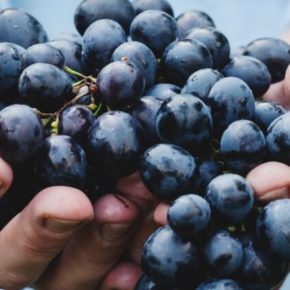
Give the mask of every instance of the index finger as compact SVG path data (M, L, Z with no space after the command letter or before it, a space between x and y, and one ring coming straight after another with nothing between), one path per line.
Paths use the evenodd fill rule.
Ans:
M8 163L1 158L0 159L0 197L6 193L10 186L11 186L13 178L13 173L12 169Z

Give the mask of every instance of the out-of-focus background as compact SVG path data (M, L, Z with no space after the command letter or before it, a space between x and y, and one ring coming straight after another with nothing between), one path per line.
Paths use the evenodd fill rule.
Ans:
M219 30L227 36L233 49L239 46L245 45L254 39L267 36L276 37L286 37L290 41L289 33L290 29L290 0L208 0L168 0L174 9L176 16L189 9L197 9L205 12L211 16ZM73 21L74 12L81 0L51 0L47 1L31 0L0 0L0 9L11 7L17 7L23 9L34 16L42 23L50 38L53 38L61 33L72 32L77 34ZM280 290L290 290L290 274L288 278Z

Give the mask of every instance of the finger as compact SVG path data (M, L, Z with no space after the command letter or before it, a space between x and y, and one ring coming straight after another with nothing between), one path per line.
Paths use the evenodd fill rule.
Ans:
M61 186L48 188L39 193L24 210L12 219L2 231L0 234L0 288L9 289L18 289L37 279L46 268L49 263L62 249L81 224L93 218L93 209L88 199L80 190Z
M131 262L123 262L121 263L120 263L111 270L102 283L101 288L100 286L99 290L133 290L135 287L142 274L142 270L138 264Z
M108 194L97 201L95 205L95 222L91 223L79 233L75 239L67 246L59 260L57 265L40 279L39 284L41 289L50 290L58 289L59 290L77 290L81 289L92 290L96 289L109 271L117 262L127 247L130 240L135 229L136 222L138 221L139 211L135 204L131 202L124 197L112 194Z
M247 180L249 181L253 188L257 199L261 201L266 202L277 199L284 198L290 198L290 167L282 163L276 162L267 162L253 169L247 176ZM277 172L279 174L273 174L273 172Z
M9 188L11 185L13 178L13 172L11 168L8 164L9 163L5 162L1 157L0 160L0 197L5 193L6 193Z
M139 172L134 172L131 176L122 178L118 181L117 186L118 191L121 193L133 202L142 210L145 215L150 212L157 202L157 200L147 188L144 184L140 176Z
M140 263L140 260L143 249L143 246L145 242L149 237L158 227L154 221L153 218L153 212L151 212L143 221L137 232L135 233L134 238L130 246L129 251L129 255L132 260L136 263Z
M285 74L285 78L283 83L284 91L284 106L286 109L290 109L290 66L288 66L288 67Z
M166 203L160 203L156 208L154 212L153 218L154 218L155 223L161 226L162 226L168 223L167 216L168 211L169 207L170 206Z
M280 81L271 85L267 91L263 96L263 99L267 101L273 102L286 108L287 106L287 97L285 93L284 86L284 81Z

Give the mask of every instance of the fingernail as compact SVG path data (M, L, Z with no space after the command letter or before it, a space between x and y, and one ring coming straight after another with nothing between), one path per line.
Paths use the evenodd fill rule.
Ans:
M103 224L100 230L100 233L103 239L107 241L115 241L119 239L124 238L129 232L131 228L132 224Z
M77 228L80 224L80 222L78 221L72 221L68 220L56 219L51 218L45 220L45 226L50 230L57 233L68 232L73 230Z

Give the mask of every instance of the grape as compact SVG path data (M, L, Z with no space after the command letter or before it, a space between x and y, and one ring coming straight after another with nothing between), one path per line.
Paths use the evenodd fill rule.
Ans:
M193 194L186 194L176 199L171 205L168 210L168 214L167 215L169 224L172 229L181 236L187 238L193 238L200 232L204 230L208 226L211 216L211 210L209 205L207 201L203 198L197 195Z
M71 80L65 72L57 67L53 65L44 63L36 63L28 67L21 73L18 86L18 89L20 97L24 103L36 108L43 112L53 112L59 109L64 103L64 102L72 97L72 84Z
M211 139L212 135L212 117L209 108L198 98L192 95L185 94L183 95L175 95L163 103L157 114L155 121L156 130L161 142L171 143L182 146L193 152L202 152Z
M194 178L196 167L195 158L186 150L178 146L170 144L158 144L147 149L141 158L140 163L140 174L144 183L153 194L162 199L173 200L186 192L191 183Z
M176 22L173 17L166 13L161 11L155 10L149 10L141 13L134 18L131 24L130 29L130 35L133 40L142 42L146 45L155 53L156 57L160 57L163 53L165 48L172 42L176 40L178 35L177 26Z
M262 62L256 58L248 56L241 55L233 57L228 64L222 69L223 76L232 76L237 77L241 79L246 82L253 92L256 98L261 97L268 89L271 83L271 76L269 71L266 65Z
M221 68L228 63L230 54L230 47L229 42L225 35L218 30L212 27L203 28L197 27L190 30L185 34L183 38L186 39L197 40L201 42L208 48L211 55L212 56L213 68Z
M265 158L266 148L266 141L265 137L263 133L260 129L254 122L247 120L239 120L230 124L227 129L223 132L220 143L220 152L222 155L225 162L230 170L241 175L246 175L249 171L263 162Z
M29 47L25 52L23 58L25 68L26 67L35 63L46 63L51 64L57 66L61 68L63 67L65 60L64 56L60 50L46 43L44 44L35 44Z
M155 56L151 50L147 46L140 42L134 41L130 41L132 42L127 42L122 44L118 47L116 49L113 53L112 57L112 61L124 60L124 59L133 64L141 71L145 78L146 84L146 89L154 85L157 75L157 61Z
M27 13L19 9L15 9L9 8L0 11L0 42L9 42L17 44L22 47L27 48L32 45L38 43L43 43L48 40L46 32L42 26L34 17Z
M144 96L136 102L132 108L130 113L140 122L143 127L145 134L145 141L147 146L151 146L154 144L158 143L159 139L157 135L157 134L155 126L155 120L157 113L161 106L162 102L156 98L149 96Z
M289 230L290 212L290 200L286 199L280 199L272 202L264 208L257 221L257 232L261 239L268 243L273 250L283 258L290 262L290 245L289 240L290 234Z
M215 24L211 17L207 14L205 12L193 9L185 12L179 15L176 19L178 27L179 35L180 38L183 38L188 31L193 28L198 27L215 27Z
M243 290L239 284L235 281L230 279L219 279L221 280L216 279L214 280L210 280L199 285L197 289L196 287L196 290Z
M50 42L62 40L67 40L67 41L76 43L82 46L82 36L77 33L67 32L62 32L57 34L50 39Z
M142 95L145 86L145 82L143 74L132 64L128 62L124 61L116 61L109 64L103 68L100 72L97 77L96 83L98 90L97 94L100 101L108 105L112 108L119 108L127 106L132 104L139 99Z
M203 68L212 68L212 58L210 53L207 47L201 42L194 40L184 39L186 40L177 41L172 43L166 48L162 57L162 67L163 73L166 79L170 82L180 86L183 86L190 75L196 71Z
M239 223L249 214L253 207L254 201L254 192L251 186L247 180L241 176L234 174L228 173L215 177L209 184L207 188L205 196L210 205L212 209L216 214L218 218L227 222L234 223Z
M290 144L289 126L290 120L290 113L288 112L275 119L270 125L267 131L266 142L267 140L267 151L270 159L282 162L290 165L290 150L289 152Z
M103 114L95 120L89 131L88 144L92 165L98 168L98 171L113 178L121 177L132 174L137 169L139 162L139 158L143 151L144 141L143 131L141 126L137 120L127 113L119 111L112 111Z
M25 105L13 104L0 111L0 153L1 157L11 164L23 163L32 158L42 145L43 141L43 129L40 118L34 112L31 108Z
M243 250L242 245L238 239L225 230L220 230L211 236L205 245L204 252L205 258L212 270L217 276L222 277L228 277L232 274L235 273L242 263L243 259Z
M206 101L207 98L211 89L216 82L223 78L223 76L219 71L209 68L206 68L198 70L197 71L190 75L182 89L182 94L191 94L196 96L200 98L201 100Z
M81 146L69 136L61 135L51 136L45 139L44 143L36 159L35 168L37 176L44 187L50 186L61 185L71 186L81 188L84 184L86 178L87 168L87 162L85 153Z
M0 75L0 99L7 102L12 103L14 102L18 95L17 90L18 80L20 75L24 68L23 58L24 52L25 54L25 49L20 46L16 44L2 42L4 43L0 43L0 68L1 66Z
M135 13L136 15L141 13L147 10L160 10L167 13L172 16L174 16L174 12L172 7L168 1L164 0L135 0L132 2L133 8L134 6Z
M82 45L77 42L71 40L65 39L61 39L57 40L53 40L48 43L50 45L61 51L61 52L64 56L65 60L65 65L79 72L83 72L83 66L81 58L82 46Z
M254 40L247 45L243 54L247 56L251 56L257 58L267 66L272 78L272 83L274 83L283 80L287 68L290 63L290 45L286 42L280 39L276 38L265 37Z
M286 110L281 106L272 102L266 101L256 101L255 104L255 122L265 133L272 122L272 121L286 113Z
M76 9L74 17L74 22L77 29L79 33L83 35L86 29L93 23L98 20L103 19L109 19L113 20L117 22L122 26L125 31L128 31L131 22L134 16L134 10L132 4L127 0L121 0L123 1L115 0L83 0Z
M64 109L61 113L59 117L58 132L62 135L66 135L70 136L76 140L79 144L84 145L87 143L88 131L92 124L95 118L92 112L85 106L77 105L73 105L75 106L70 106Z
M83 40L82 61L88 72L93 73L97 75L100 69L110 63L111 57L115 49L120 45L126 41L126 36L125 32L118 22L108 19L102 19L94 22L87 28L83 36Z
M181 88L173 84L167 83L158 83L145 92L145 95L148 96L152 96L160 100L160 101L164 101L175 95L180 93L181 92Z
M255 101L254 96L251 90L245 82L238 78L234 77L225 77L215 83L211 89L209 93L208 98L203 100L211 107L215 133L220 134L227 128L228 125L237 120L242 119L247 119L251 120L254 118L255 110Z
M196 247L192 243L184 241L167 226L164 226L155 231L148 239L145 243L144 246L141 258L141 263L145 273L152 281L161 286L175 287L179 287L183 289L193 288L203 277L203 271L199 253Z

